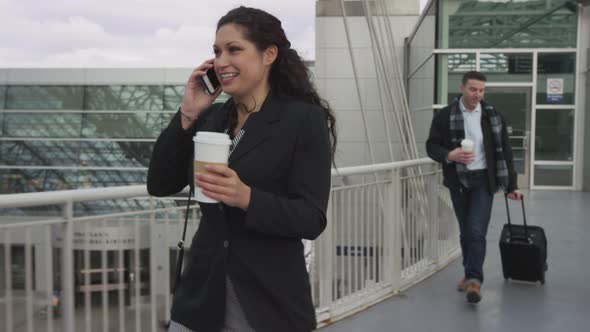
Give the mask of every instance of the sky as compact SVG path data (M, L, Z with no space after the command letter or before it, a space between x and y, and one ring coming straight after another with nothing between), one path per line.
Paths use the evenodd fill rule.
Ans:
M212 45L214 41L216 21L228 11L240 5L262 8L280 19L293 47L306 59L314 59L315 0L77 0L0 0L0 12L3 16L0 22L0 67L192 67L199 64L212 55ZM422 8L427 0L420 0Z

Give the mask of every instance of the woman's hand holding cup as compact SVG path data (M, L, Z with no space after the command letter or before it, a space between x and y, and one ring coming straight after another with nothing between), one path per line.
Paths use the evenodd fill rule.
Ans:
M205 166L206 173L196 173L195 178L196 183L202 190L203 194L215 200L220 201L229 206L236 207L247 210L250 202L251 188L242 182L235 171L225 165L218 165L210 164Z
M210 69L213 70L213 63L214 59L209 59L195 69L192 72L185 88L181 108L181 119L183 128L188 129L197 118L200 113L211 105L217 97L221 94L222 90L218 89L214 94L210 95L207 92L200 78L201 77L206 75L206 70Z

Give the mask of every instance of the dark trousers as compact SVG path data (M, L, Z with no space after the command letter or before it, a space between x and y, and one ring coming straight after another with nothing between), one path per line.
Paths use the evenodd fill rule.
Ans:
M452 202L459 225L460 231L460 240L463 257L463 263L466 279L477 279L483 283L483 265L486 253L486 237L490 219L493 200L493 194L489 188L487 171L480 171L478 172L469 172L468 179L468 188L450 189Z

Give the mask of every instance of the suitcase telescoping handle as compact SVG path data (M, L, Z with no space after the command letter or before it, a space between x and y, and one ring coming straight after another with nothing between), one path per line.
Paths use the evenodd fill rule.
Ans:
M521 197L522 212L523 214L524 231L525 239L528 239L528 232L526 220L526 215L524 201L524 193ZM512 225L510 215L510 211L509 209L507 193L504 194L505 200L508 219L508 223L510 235L510 240L512 241L513 232L512 229Z

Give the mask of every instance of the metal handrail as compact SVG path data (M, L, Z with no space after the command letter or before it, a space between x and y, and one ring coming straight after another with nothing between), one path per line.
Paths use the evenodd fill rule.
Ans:
M100 200L129 198L134 197L147 197L149 194L145 185L136 185L132 186L124 186L67 190L44 192L8 194L0 195L0 208L13 208L63 204L69 202L75 203L80 202ZM363 174L368 174L402 168L434 164L432 160L427 158L420 159L376 164L336 168L331 171L332 176L347 176Z
M458 231L447 192L440 189L440 171L435 162L427 158L411 160L331 169L333 184L327 210L327 228L317 240L304 242L306 261L319 328L385 299L422 280L450 262L458 253ZM4 328L9 331L14 330L13 314L16 303L24 304L25 320L28 330L34 330L33 317L37 304L33 288L32 248L44 251L44 262L50 262L37 268L45 274L43 309L50 313L52 292L55 287L62 287L61 304L63 331L76 331L76 322L83 314L87 330L93 321L90 288L84 289L84 312L75 309L75 261L73 252L83 250L85 270L90 268L91 239L86 227L87 223L106 226L109 220L123 227L120 231L134 238L133 249L113 248L119 261L117 268L119 281L124 279L123 263L123 250L132 250L134 265L128 268L139 277L140 265L140 247L149 249L150 294L145 308L149 313L142 313L140 295L142 281L138 278L130 287L134 287L134 314L129 316L138 329L157 331L158 312L169 320L171 302L169 269L170 257L161 254L162 248L172 248L179 225L179 214L167 215L181 207L158 207L155 197L150 197L145 185L128 186L0 195L0 208L16 208L52 205L61 206L63 215L42 217L38 220L16 217L8 223L0 224L0 244L10 247L13 243L25 243L26 283L24 294L12 292L11 274L7 275L5 294L1 299L6 305ZM149 207L138 211L91 216L73 214L75 204L81 202L135 198L150 200ZM102 293L102 325L109 324L108 294L111 290L104 282L107 278L107 256L104 250L100 257L102 286L96 289ZM50 249L57 246L62 248L59 259L62 271L60 282L54 280L54 257L57 253ZM119 326L126 323L123 289L118 289ZM198 209L196 204L191 224L193 233L198 225ZM4 253L5 272L10 270L10 249ZM46 319L46 330L53 330L53 319ZM134 217L124 221L122 225L119 217ZM86 276L82 285L91 285ZM178 198L181 193L163 199ZM161 287L155 284L157 279L163 282ZM372 175L368 182L364 175Z

